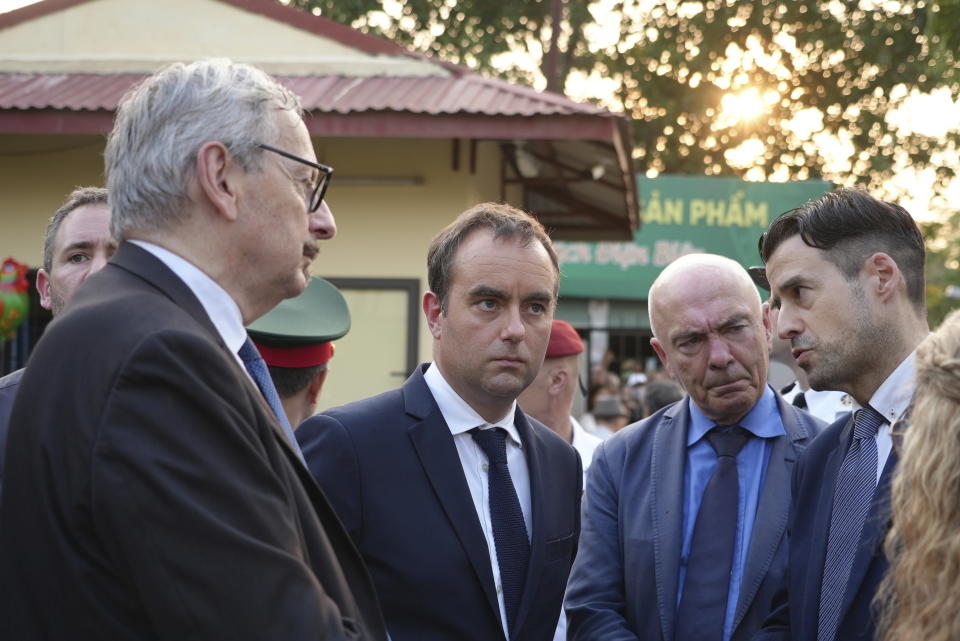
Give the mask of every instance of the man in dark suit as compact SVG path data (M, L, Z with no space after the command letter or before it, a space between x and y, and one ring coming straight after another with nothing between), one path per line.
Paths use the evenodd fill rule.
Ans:
M467 210L433 240L428 255L429 292L423 296L423 308L433 339L434 363L420 366L401 388L329 411L304 422L297 433L310 468L328 495L371 569L393 641L492 641L496 640L549 641L560 614L562 595L577 544L582 473L577 453L557 435L519 410L515 399L537 374L547 348L560 273L551 242L535 219L508 206L487 203Z
M735 262L717 255L697 254L679 258L659 275L648 294L653 346L668 372L682 385L689 396L614 434L597 449L588 475L580 548L568 587L565 604L571 639L590 641L723 641L748 639L762 624L786 568L791 469L798 455L824 424L786 403L766 384L770 330L762 314L760 297L745 270Z
M36 284L41 306L56 317L87 277L101 269L117 249L116 242L111 238L109 226L110 215L106 189L95 187L78 187L68 196L67 200L52 216L46 229L43 248L43 266L37 271ZM19 369L0 378L0 485L2 485L6 441L10 414L24 369Z
M773 306L779 309L778 333L791 342L793 356L815 390L831 389L846 392L854 399L853 414L837 420L808 448L794 472L789 577L777 599L776 609L755 639L806 641L865 641L873 638L874 624L870 603L887 567L881 545L888 526L889 480L896 462L889 428L907 412L913 395L915 348L928 335L924 298L924 244L920 230L905 209L856 190L840 189L776 219L761 239L761 251L771 289Z
M222 59L169 66L144 81L123 100L105 150L112 233L122 243L109 265L88 279L40 341L22 381L12 415L7 475L0 502L0 639L386 639L373 587L360 557L279 424L254 365L247 371L240 357L255 349L242 328L282 300L303 290L317 241L336 233L331 213L322 203L326 173L317 163L296 96L259 70Z

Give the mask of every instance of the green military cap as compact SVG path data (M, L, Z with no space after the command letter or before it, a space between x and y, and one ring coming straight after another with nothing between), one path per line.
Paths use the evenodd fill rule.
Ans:
M296 297L284 300L268 313L247 327L249 334L269 366L297 368L325 364L333 354L332 341L342 337L349 331L351 323L350 313L345 299L339 290L324 278L312 277L304 292Z

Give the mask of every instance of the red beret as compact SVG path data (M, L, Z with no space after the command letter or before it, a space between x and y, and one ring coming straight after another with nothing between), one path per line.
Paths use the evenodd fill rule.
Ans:
M584 345L580 337L577 332L570 323L562 320L554 320L552 326L550 337L546 353L546 358L553 358L582 353L584 350Z

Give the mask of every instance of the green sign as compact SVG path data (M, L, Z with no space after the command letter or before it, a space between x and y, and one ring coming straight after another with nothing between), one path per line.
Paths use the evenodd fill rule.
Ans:
M661 176L656 178L639 178L638 183L642 205L642 225L632 242L555 242L562 271L560 296L597 299L646 299L649 288L662 269L676 258L689 253L714 253L732 258L746 267L760 263L756 243L770 222L778 215L832 190L832 184L825 181L770 183L747 182L739 179L683 176Z

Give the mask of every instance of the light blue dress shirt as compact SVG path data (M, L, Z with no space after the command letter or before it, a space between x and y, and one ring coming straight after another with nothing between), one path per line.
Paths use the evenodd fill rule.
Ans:
M733 623L743 572L745 567L760 494L772 446L771 439L785 434L774 391L767 385L763 395L750 411L738 424L754 436L749 439L737 456L737 467L739 479L738 522L723 634L723 641L729 641L733 631ZM684 473L683 534L677 601L678 606L682 595L696 518L703 495L716 466L717 456L705 436L716 424L705 416L688 397L691 420L688 431L686 462Z

